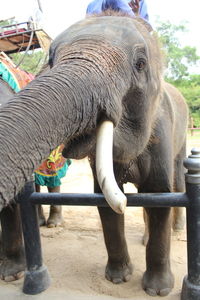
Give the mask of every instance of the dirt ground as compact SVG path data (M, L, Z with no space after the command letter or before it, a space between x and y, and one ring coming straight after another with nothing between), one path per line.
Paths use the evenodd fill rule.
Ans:
M34 296L30 296L22 294L23 279L19 280L15 282L7 283L0 281L0 300L28 299L47 300L53 299L60 300L66 299L73 300L95 300L124 299L147 300L153 298L145 294L141 287L141 281L142 275L145 269L145 247L141 244L144 228L141 208L126 208L126 234L129 251L134 268L134 272L130 281L126 283L115 285L105 279L104 274L104 269L106 264L107 258L106 250L104 244L101 226L96 207L70 207L63 207L64 221L64 226L51 229L44 227L41 228L41 236L42 242L44 263L48 268L52 281L50 288L39 295ZM179 300L183 278L187 272L186 257L186 238L185 231L177 234L172 233L171 258L172 266L172 270L175 276L175 286L171 294L164 298L167 300ZM86 159L79 161L73 161L66 176L63 180L61 192L93 192L93 182L90 168ZM134 187L130 184L126 184L126 192L135 192ZM193 144L188 145L190 150L194 146L200 146L200 141L193 141ZM48 214L48 207L45 207L46 217ZM45 187L42 191L46 192Z

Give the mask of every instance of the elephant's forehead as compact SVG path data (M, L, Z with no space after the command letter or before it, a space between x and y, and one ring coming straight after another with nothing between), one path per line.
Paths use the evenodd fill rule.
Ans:
M138 31L134 23L133 19L129 17L109 16L102 17L93 17L87 18L73 25L66 30L57 37L54 41L52 46L54 49L58 46L63 43L71 43L79 39L84 38L88 39L91 38L107 40L116 44L122 45L122 40L124 45L125 43L130 44L130 42L136 43L140 43L144 40L141 35Z

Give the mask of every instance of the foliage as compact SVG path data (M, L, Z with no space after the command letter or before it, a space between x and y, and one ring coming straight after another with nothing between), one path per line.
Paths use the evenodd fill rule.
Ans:
M15 23L14 20L14 18L9 18L11 19L4 20L0 20L0 27L7 26L5 25L10 25L14 23Z
M190 68L197 65L200 60L200 56L198 56L195 47L187 46L181 46L178 36L185 34L187 31L187 23L182 23L178 25L175 25L168 22L161 22L158 18L157 23L156 30L158 33L160 39L163 46L163 50L165 54L167 69L166 74L166 78L172 80L179 80L183 78L188 78L190 75Z
M193 118L194 126L200 128L200 75L190 75L190 77L186 79L176 80L177 81L171 80L167 80L171 83L177 87L181 92L185 98L189 107L190 117L192 117Z
M167 70L165 74L165 79L174 85L178 88L185 98L189 107L190 118L193 118L193 122L195 127L200 127L200 75L191 75L191 67L196 67L200 61L200 58L197 54L195 47L187 46L182 47L178 37L182 34L186 35L187 29L187 23L182 23L178 25L175 25L168 22L161 22L158 18L156 29L158 33L162 46L163 51L165 55L166 60Z
M41 50L32 50L34 51L29 51L29 52L25 54L25 52L21 52L9 55L10 57L17 66L19 65L20 68L28 72L33 74L37 74L40 70L44 63L46 62L47 58L47 54L43 53L45 52ZM7 25L11 25L16 23L17 22L15 18L11 18L11 19L0 21L0 27Z
M19 67L24 70L28 72L33 74L37 74L40 70L42 66L45 62L47 58L47 56L44 51L40 50L37 50L33 51L29 51L28 53L24 54L24 52L22 53L11 54L10 56L11 58L17 66L20 63Z

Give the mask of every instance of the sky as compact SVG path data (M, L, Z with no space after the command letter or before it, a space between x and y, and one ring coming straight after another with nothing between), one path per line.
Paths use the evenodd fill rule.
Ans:
M199 32L200 28L200 18L199 14L200 8L200 0L195 0L191 1L185 0L146 0L150 18L150 22L154 28L154 24L158 15L162 21L169 21L174 24L178 24L182 21L187 21L188 32L180 36L181 43L184 45L195 46L199 55L200 55L200 36ZM42 26L45 31L53 38L57 36L61 32L74 23L84 18L87 6L90 0L40 0L43 11ZM30 16L34 14L38 7L37 0L11 0L9 1L2 1L0 13L0 20L15 16L18 21L27 21Z

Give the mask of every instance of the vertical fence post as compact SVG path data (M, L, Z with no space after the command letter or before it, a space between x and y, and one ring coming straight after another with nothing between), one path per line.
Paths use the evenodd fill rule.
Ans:
M22 222L22 226L24 239L26 260L27 266L27 270L25 273L23 292L26 294L34 295L39 293L45 290L49 287L50 283L50 279L47 268L43 264L41 245L40 236L36 206L32 204L29 198L34 191L34 187L33 182L28 182L25 186L23 192L19 196L20 209Z
M181 300L200 300L200 149L196 149L194 148L191 155L185 160L184 164L188 171L185 175L186 183L186 192L189 199L189 205L186 210L187 218L187 247L188 269L188 275L184 278L181 296Z

